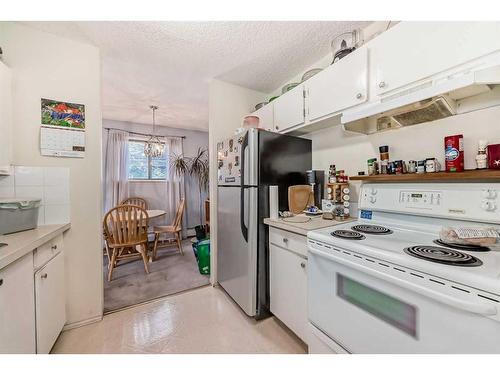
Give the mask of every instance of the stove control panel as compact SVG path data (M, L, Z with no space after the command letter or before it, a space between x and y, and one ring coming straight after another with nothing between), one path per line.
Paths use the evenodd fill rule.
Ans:
M400 191L399 198L399 202L407 207L411 207L424 208L428 206L439 206L441 203L443 193L440 191Z
M413 184L367 184L362 186L360 194L359 208L363 210L393 212L398 213L405 213L424 216L483 222L500 223L500 183L495 183L417 183Z

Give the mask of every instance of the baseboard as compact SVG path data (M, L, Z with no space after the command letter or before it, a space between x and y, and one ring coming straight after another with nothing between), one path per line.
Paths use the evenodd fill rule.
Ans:
M62 330L64 331L69 330L76 328L82 327L83 326L101 321L103 317L104 316L100 315L95 317L94 317L84 320L72 323L66 324L65 325Z

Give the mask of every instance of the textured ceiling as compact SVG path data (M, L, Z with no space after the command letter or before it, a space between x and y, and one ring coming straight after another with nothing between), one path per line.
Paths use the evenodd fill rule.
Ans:
M158 123L165 126L204 130L208 130L208 83L212 77L267 93L272 91L289 78L302 72L306 68L330 52L329 45L332 37L344 31L369 24L369 22L204 22L121 22L23 22L29 26L71 39L92 44L100 48L102 61L102 110L104 118L149 124L151 120L150 103L160 107L157 113Z

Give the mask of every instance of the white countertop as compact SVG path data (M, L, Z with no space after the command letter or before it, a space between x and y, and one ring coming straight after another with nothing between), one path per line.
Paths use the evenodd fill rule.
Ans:
M264 223L272 227L281 229L301 235L306 236L309 231L315 230L323 228L337 225L356 220L356 218L349 218L343 221L329 220L325 220L321 216L317 217L309 217L312 218L307 222L303 223L299 223L287 222L280 218L273 220L269 218L264 218ZM304 214L299 214L294 217L308 217Z
M7 243L7 246L0 247L0 269L10 264L67 230L71 227L71 223L65 224L43 225L36 229L5 235L0 235L0 243Z

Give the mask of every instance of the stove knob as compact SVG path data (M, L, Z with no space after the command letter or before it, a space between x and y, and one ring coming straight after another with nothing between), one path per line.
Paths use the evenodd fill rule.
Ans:
M375 203L377 199L375 198L377 197L371 196L369 198L370 203Z
M492 199L496 198L497 194L498 193L494 190L486 189L488 190L483 190L482 193L483 197L487 199Z
M482 202L481 206L483 210L488 211L494 211L496 209L496 205L495 203L491 201L486 201L486 200Z

